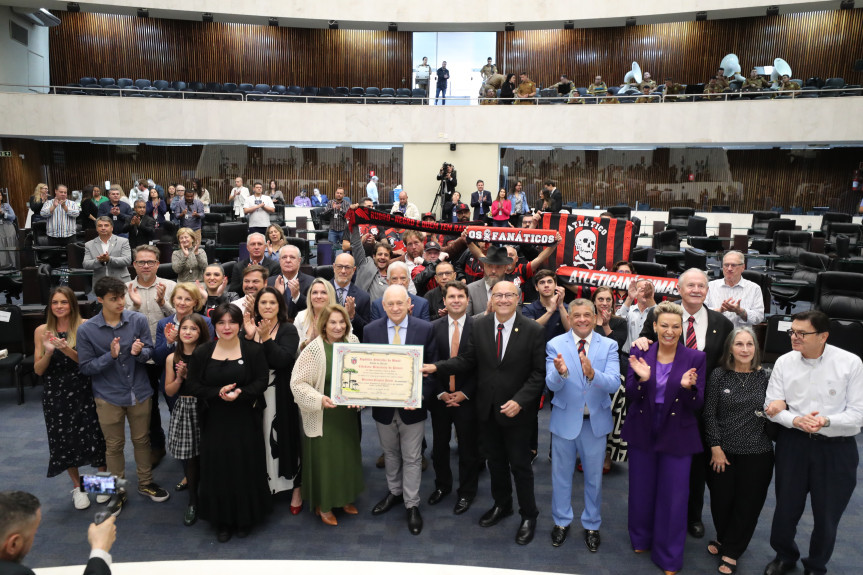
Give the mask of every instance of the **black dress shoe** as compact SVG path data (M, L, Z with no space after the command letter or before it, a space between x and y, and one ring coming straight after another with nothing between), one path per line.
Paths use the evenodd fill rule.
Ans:
M511 507L505 509L496 505L495 505L480 518L479 525L483 527L490 527L495 525L500 522L504 518L513 514L513 511Z
M515 539L516 543L520 545L526 545L530 543L534 536L536 523L536 519L524 519L521 524L517 532Z
M796 567L796 563L789 563L781 561L778 557L773 560L765 567L764 575L783 575Z
M590 552L597 552L600 544L600 534L598 530L585 530L584 537L586 545Z
M472 498L460 497L454 507L453 514L460 515L466 512L471 507L472 503Z
M435 505L441 502L445 496L449 494L451 490L436 489L428 498L428 505Z
M385 513L397 504L404 503L403 495L395 495L389 492L384 498L375 505L372 511L372 515L379 515Z
M217 540L221 543L228 542L231 538L232 534L230 528L224 527L220 527L217 533Z
M703 538L705 534L705 529L704 524L700 521L689 522L688 529L689 534L695 538Z
M183 522L185 526L191 526L195 524L197 520L197 510L195 505L189 505L186 510L184 516Z
M562 527L555 524L551 532L551 542L554 547L558 547L563 544L567 537L570 526Z
M418 535L421 533L423 526L423 520L418 507L414 506L407 510L409 532L414 535Z

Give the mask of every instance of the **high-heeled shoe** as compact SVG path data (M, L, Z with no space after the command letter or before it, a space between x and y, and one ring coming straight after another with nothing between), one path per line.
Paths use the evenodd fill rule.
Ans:
M318 506L315 511L316 515L320 516L322 520L325 524L333 526L337 526L337 521L332 511L322 512Z
M297 515L301 512L303 508L303 504L302 501L301 501L299 506L290 505L290 510L292 515Z
M675 575L679 572L678 571L674 571L666 570L664 571L665 575Z
M353 515L357 515L358 513L358 509L352 504L348 504L344 506L343 505L343 510L346 514Z

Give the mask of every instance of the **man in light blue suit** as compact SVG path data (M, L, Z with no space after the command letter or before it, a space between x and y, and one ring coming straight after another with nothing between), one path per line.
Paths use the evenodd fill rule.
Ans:
M564 543L573 519L572 499L572 478L576 463L576 456L580 457L584 472L585 506L581 519L585 532L585 542L590 552L597 552L599 545L602 467L604 460L606 436L613 428L610 395L620 387L620 372L617 343L612 340L595 333L595 306L587 299L576 299L569 306L570 331L554 338L547 345L546 372L546 384L554 393L550 425L552 437L552 514L555 524L551 533L552 544L557 547Z

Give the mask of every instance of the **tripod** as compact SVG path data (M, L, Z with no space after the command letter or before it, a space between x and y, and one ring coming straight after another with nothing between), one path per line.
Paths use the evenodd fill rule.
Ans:
M446 189L446 180L442 179L439 186L437 191L432 205L430 211L435 214L436 208L440 203L441 215L442 221L445 217L445 214L443 214L443 209L444 205L443 198L445 197Z

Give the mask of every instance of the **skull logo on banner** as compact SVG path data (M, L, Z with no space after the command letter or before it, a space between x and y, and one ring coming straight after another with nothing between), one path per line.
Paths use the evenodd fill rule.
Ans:
M576 251L575 260L572 264L577 267L584 267L588 269L595 269L596 263L595 254L597 242L596 233L592 230L587 228L583 228L576 234L574 243Z

